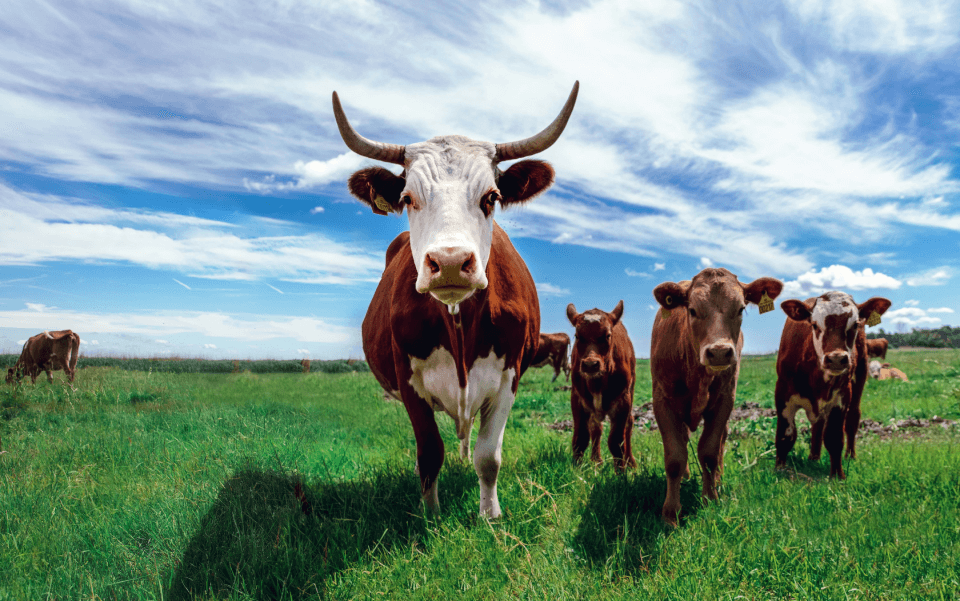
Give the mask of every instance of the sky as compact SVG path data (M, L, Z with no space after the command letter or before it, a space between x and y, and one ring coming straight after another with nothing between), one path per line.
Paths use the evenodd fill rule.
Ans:
M330 95L336 89L353 126L368 138L404 145L451 133L499 143L534 135L556 116L577 79L580 95L565 133L540 157L557 170L555 186L532 202L496 213L538 283L543 332L571 331L565 307L611 309L623 298L625 323L639 357L648 357L657 283L689 279L706 266L727 267L743 282L770 275L786 282L780 301L843 289L860 302L878 295L894 301L879 327L893 332L958 324L960 219L960 2L873 0L729 2L599 0L594 2L468 2L115 0L87 1L5 0L0 15L0 352L18 353L24 339L43 330L73 329L86 355L229 358L361 358L360 324L381 274L387 245L408 226L406 215L378 216L349 196L345 183L352 171L378 163L351 153L338 135ZM745 353L776 352L785 315L750 309L744 321Z

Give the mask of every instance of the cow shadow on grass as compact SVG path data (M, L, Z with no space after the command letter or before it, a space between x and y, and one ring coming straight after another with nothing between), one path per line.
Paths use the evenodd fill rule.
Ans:
M245 598L268 599L324 596L325 582L330 576L364 559L373 550L425 543L433 518L425 519L422 512L418 479L409 468L377 468L353 481L324 482L308 486L296 475L246 466L227 479L184 552L164 597L171 599L218 598L239 594ZM446 509L457 511L476 486L476 475L456 465L442 469L440 485Z
M640 572L655 554L658 538L663 534L669 535L672 529L661 520L661 510L667 488L664 474L646 470L625 475L605 474L598 478L581 513L581 519L573 541L582 551L583 557L595 567L604 568L614 562L624 573ZM681 483L681 497L682 509L679 528L683 528L685 522L694 517L701 507L700 482L694 477Z

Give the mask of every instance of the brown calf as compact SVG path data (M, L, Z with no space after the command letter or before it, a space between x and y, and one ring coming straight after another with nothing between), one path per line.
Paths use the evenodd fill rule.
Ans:
M876 296L858 306L849 294L834 291L803 301L789 299L780 305L787 316L778 353L775 398L778 420L775 441L777 467L783 467L797 439L796 414L803 407L811 424L811 443L809 461L820 460L821 444L827 448L831 464L830 475L845 479L842 464L844 430L847 438L847 457L855 458L855 439L860 420L860 402L868 371L866 351L865 322L874 313L881 315L890 307L891 301Z
M873 360L869 362L868 370L871 378L879 380L885 380L892 379L909 382L908 378L902 370L893 367L888 363L881 364L878 360Z
M41 371L46 371L49 382L53 382L51 371L61 369L66 373L70 382L74 382L80 339L78 335L70 330L46 332L33 336L25 342L20 356L14 367L8 368L6 379L7 383L19 382L24 375L29 376L34 384Z
M888 341L884 338L879 338L875 339L866 339L866 347L867 357L877 357L885 359L888 348Z
M662 438L667 481L667 492L661 515L666 522L675 525L681 508L679 495L681 478L689 474L687 444L690 435L704 419L704 429L698 444L698 457L703 476L702 494L705 499L718 499L717 485L722 474L728 418L734 406L743 338L740 325L747 304L775 299L782 289L782 282L772 278L760 278L749 284L741 284L735 275L725 269L710 268L702 271L689 281L662 283L654 289L654 296L663 308L655 317L651 342L651 366L654 412Z
M636 465L631 446L632 429L634 421L632 413L636 364L634 349L622 322L623 304L622 299L610 314L596 308L578 314L573 303L567 306L567 316L576 331L572 355L572 381L571 404L573 416L573 454L575 462L580 462L588 444L592 443L591 460L600 463L600 441L604 417L610 417L611 428L608 438L608 446L618 471Z
M568 359L568 353L570 345L570 337L564 332L549 334L539 333L539 348L537 353L532 360L531 367L541 367L548 364L553 367L555 374L551 381L554 382L557 378L562 370L566 375L568 382L570 378L570 367Z

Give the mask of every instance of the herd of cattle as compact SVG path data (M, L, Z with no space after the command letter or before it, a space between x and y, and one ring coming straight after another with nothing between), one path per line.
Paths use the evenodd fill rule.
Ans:
M577 81L558 117L542 132L523 140L495 144L452 134L405 146L371 141L353 130L334 91L332 110L345 145L361 156L402 166L399 176L381 167L365 167L349 177L349 191L378 215L407 212L410 226L388 246L384 271L362 324L363 349L372 372L388 394L403 402L414 430L423 502L429 511L439 511L438 478L445 450L433 412L445 411L455 422L461 458L470 458L471 430L478 415L479 426L472 458L480 486L480 514L493 518L501 516L497 487L504 430L522 375L531 366L548 364L571 379L574 460L579 461L590 445L592 461L600 461L601 424L609 418L608 447L618 471L636 465L631 446L636 361L633 347L622 322L623 300L610 312L594 308L581 313L570 303L566 314L576 332L569 363L567 334L541 334L538 295L532 276L504 230L494 221L495 208L526 203L553 184L554 170L546 161L522 160L502 171L498 164L537 154L557 142L572 113L580 85ZM661 516L670 524L678 523L680 478L689 475L687 445L691 432L704 425L697 447L704 498L715 499L722 471L728 419L734 405L743 339L741 326L744 310L750 302L766 313L782 290L782 282L765 276L745 285L726 269L708 268L686 281L662 283L652 292L660 307L653 325L650 361L654 411L663 443L668 488ZM847 457L855 457L855 437L860 421L860 400L868 373L865 325L875 323L892 303L877 297L858 304L844 292L829 292L813 299L783 301L781 307L787 316L778 353L776 390L776 465L783 466L797 438L796 413L803 407L812 425L810 460L819 460L821 443L829 452L831 475L843 479L842 457L845 433ZM73 381L79 338L69 331L43 333L30 339L7 380L62 367Z

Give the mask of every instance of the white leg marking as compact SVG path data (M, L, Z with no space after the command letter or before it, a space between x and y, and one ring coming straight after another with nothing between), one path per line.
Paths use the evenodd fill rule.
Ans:
M492 518L497 518L502 515L497 492L497 482L502 456L501 450L506 421L515 399L512 386L515 376L515 369L501 370L501 384L497 395L488 401L489 405L481 413L481 421L474 453L474 465L479 479L480 493L480 514Z
M803 408L807 415L809 421L813 422L812 415L812 408L810 400L793 394L788 400L786 405L782 412L782 416L788 420L788 426L785 433L785 436L792 437L796 431L795 420L795 416L799 409Z

